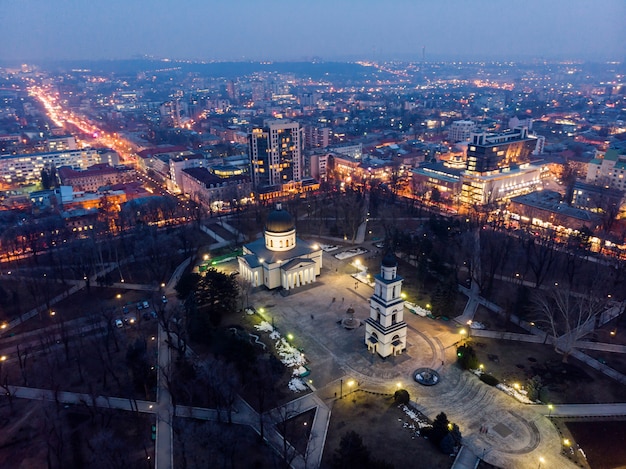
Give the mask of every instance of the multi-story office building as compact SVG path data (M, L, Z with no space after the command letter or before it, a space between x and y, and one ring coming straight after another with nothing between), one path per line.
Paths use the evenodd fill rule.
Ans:
M300 182L305 175L303 156L303 131L299 123L283 120L267 120L262 127L254 128L249 136L249 151L253 183L255 190L273 187L280 187L291 182Z
M114 152L101 152L95 149L82 149L80 150L73 150L31 154L7 155L0 156L0 180L7 184L31 183L40 180L41 176L41 171L45 168L67 166L77 169L85 169L94 165L104 163L113 166L119 164L119 155Z
M452 122L448 135L448 140L451 142L458 142L469 141L472 134L476 129L476 123L470 120L461 120Z
M533 190L540 185L544 167L532 163L531 157L537 146L537 137L529 134L527 128L523 127L499 133L476 133L472 135L468 148L466 168L462 177L461 202L470 205L482 205L525 193Z
M70 186L76 191L96 192L100 187L105 186L129 182L135 179L135 173L133 169L122 167L112 167L107 164L97 164L85 170L76 170L70 167L65 166L58 169L57 174L62 186Z

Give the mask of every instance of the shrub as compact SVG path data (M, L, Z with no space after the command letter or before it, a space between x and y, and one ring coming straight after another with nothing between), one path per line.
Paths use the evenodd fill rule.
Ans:
M407 390L403 389L399 389L401 390L397 390L394 394L394 399L396 404L408 404L410 400L410 396Z
M484 373L480 376L480 380L487 384L491 386L495 386L499 384L499 380L490 374Z
M466 370L473 369L477 369L479 365L478 359L472 347L468 345L464 345L457 348L457 360L462 369Z

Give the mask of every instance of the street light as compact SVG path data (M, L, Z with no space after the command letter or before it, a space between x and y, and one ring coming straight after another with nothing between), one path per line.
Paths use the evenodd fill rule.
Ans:
M356 269L355 273L358 274L361 263L362 262L358 259L356 259L354 264Z
M545 460L543 457L539 457L539 462L538 469L540 469L542 464L543 462L544 464Z
M553 409L553 405L552 404L548 404L549 413L548 417L550 417Z

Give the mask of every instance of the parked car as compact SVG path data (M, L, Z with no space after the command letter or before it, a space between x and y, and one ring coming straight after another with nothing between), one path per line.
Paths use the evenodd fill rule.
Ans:
M148 301L143 301L142 304L143 308L145 309L149 308L149 305Z
M115 319L114 324L117 328L121 328L123 327L123 323L121 319Z
M157 317L158 317L156 312L155 311L151 311L151 313L150 314L152 318L157 319Z
M168 301L167 297L164 295L163 295L161 300L163 304L166 304Z
M129 309L128 306L123 306L122 310L123 312L123 314L127 314L129 313Z
M144 305L143 307L143 302L139 301L141 302L137 302L136 307L137 310L139 310L143 309Z

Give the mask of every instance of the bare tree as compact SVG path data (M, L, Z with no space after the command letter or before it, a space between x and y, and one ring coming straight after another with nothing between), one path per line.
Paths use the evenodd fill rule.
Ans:
M553 338L555 351L563 355L563 362L567 362L568 356L574 348L577 341L594 330L596 318L604 308L606 302L589 294L581 295L574 295L568 288L553 288L549 290L536 291L532 299L536 313L540 316L540 320L548 325Z

